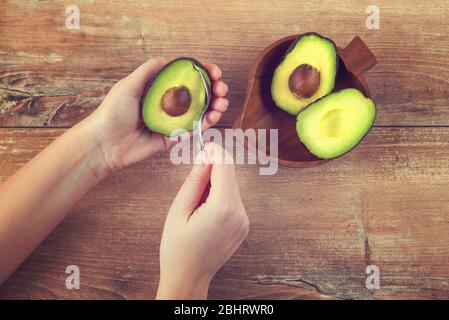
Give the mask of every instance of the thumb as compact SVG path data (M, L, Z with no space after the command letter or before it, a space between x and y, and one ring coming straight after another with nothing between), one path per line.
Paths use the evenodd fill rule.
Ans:
M223 200L228 199L232 196L236 186L236 181L234 161L232 156L224 149L222 147L215 144L210 144L212 156L214 162L213 167L211 171L211 186L209 200L218 204L222 203Z
M185 217L187 219L198 206L206 188L209 184L211 172L211 164L195 164L175 198L170 209L170 213L169 215Z
M165 60L158 58L153 58L141 65L129 75L122 79L122 90L125 91L131 95L140 98L148 83L154 77L164 64Z

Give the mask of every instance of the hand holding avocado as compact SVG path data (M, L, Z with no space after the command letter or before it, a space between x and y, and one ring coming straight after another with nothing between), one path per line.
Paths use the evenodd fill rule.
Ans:
M101 104L90 116L68 130L17 172L0 185L0 262L0 286L9 276L63 219L72 208L93 188L112 172L150 157L156 153L170 148L172 142L161 134L148 130L141 117L141 97L148 83L153 79L164 64L161 59L151 59L114 85ZM207 72L213 94L208 110L203 119L202 129L205 129L215 124L228 107L228 101L225 97L228 90L227 85L221 81L221 71L215 64L206 64L202 72ZM208 211L207 218L196 219L198 228L211 227L206 220L214 216L214 207L208 204L202 211ZM235 180L220 180L220 171L230 172L234 169L221 169L217 168L211 178L217 183L229 181L229 188L236 188ZM236 192L233 197L221 193L214 195L225 202L240 200ZM192 174L185 192L195 178ZM233 213L243 212L241 206ZM231 212L216 210L225 214ZM180 99L184 102L182 93Z
M204 96L201 91L202 84L198 78L197 71L191 71L197 83L191 84L189 78L192 74L182 72L178 73L178 67L182 68L186 61L182 60L160 72L166 62L160 59L150 59L132 73L115 84L95 112L90 115L85 121L91 122L95 128L95 138L104 154L106 165L109 171L114 171L150 157L159 152L168 150L174 144L164 135L159 133L170 133L173 126L186 128L194 122L203 111ZM146 116L142 121L141 99L149 82L154 84L154 89L147 94L157 94L157 89L164 84L167 76L176 78L177 83L184 83L187 89L198 90L199 97L195 97L195 92L186 94L182 88L176 92L160 92L160 100L182 100L191 99L191 104L195 104L195 108L191 108L185 115L177 117L180 121L169 124L164 121L168 116L152 109L148 111L152 116L150 121ZM212 126L220 120L222 113L227 110L229 102L225 97L228 91L228 86L220 80L222 72L215 64L205 64L200 71L207 75L213 96L208 109L203 118L202 129L204 130ZM149 131L143 120L151 122L154 131Z
M167 136L175 134L177 129L193 130L195 121L202 120L201 129L205 130L216 123L228 107L227 86L221 79L221 70L214 64L203 65L191 58L180 58L166 64L161 59L151 59L114 85L95 112L75 126L71 128L0 186L0 261L0 285L55 227L86 193L112 172L169 149L173 143ZM205 151L214 162L195 166L173 202L166 220L160 248L161 277L157 298L206 298L210 280L237 249L248 233L248 220L238 189L233 165L229 164L229 155L215 145L209 144ZM278 107L297 117L297 136L310 152L323 159L335 158L347 152L360 142L374 122L376 110L373 102L356 89L349 88L332 93L338 72L338 53L333 42L316 34L305 34L296 41L274 72L271 89L272 98ZM217 153L228 159L216 163Z
M176 135L179 130L183 130L192 131L195 123L200 120L202 116L207 110L212 100L213 94L211 77L206 67L196 60L192 58L178 58L165 65L148 85L142 98L142 113L143 119L148 128L154 132L160 133L166 136Z

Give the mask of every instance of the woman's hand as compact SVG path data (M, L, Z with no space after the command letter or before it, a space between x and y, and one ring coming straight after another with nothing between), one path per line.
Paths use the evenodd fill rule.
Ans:
M68 130L60 137L53 142L16 173L0 185L0 285L59 223L78 202L110 172L149 157L158 152L169 148L169 140L158 134L151 133L143 124L140 104L141 96L148 82L153 78L164 63L158 59L152 59L141 66L131 74L115 84L97 110L87 118ZM209 110L205 116L203 127L206 128L216 123L227 108L228 102L224 97L228 91L227 85L220 81L221 71L217 66L209 64L207 67L214 83L213 87L215 97Z
M132 73L115 84L95 112L84 120L92 130L96 141L103 152L106 171L111 172L148 158L159 152L167 150L172 146L172 142L167 138L146 128L141 117L141 97L148 82L152 80L166 61L159 59L150 59ZM222 113L227 110L229 103L225 96L228 90L227 84L220 80L222 72L215 64L205 64L212 79L214 97L201 125L204 130L212 126L220 120Z
M213 143L208 143L205 150L208 159L212 159L211 164L198 164L194 166L173 202L167 217L161 242L160 253L160 282L156 299L206 299L210 281L214 275L233 254L238 248L247 235L249 228L249 222L239 192L235 176L235 170L230 157L224 150Z

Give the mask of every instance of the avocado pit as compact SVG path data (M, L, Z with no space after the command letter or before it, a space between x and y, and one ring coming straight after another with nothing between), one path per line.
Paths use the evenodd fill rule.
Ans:
M183 115L189 109L191 102L191 96L189 90L183 86L174 87L166 91L162 98L161 103L163 111L169 115L174 117Z
M320 73L317 69L310 65L306 64L302 64L296 68L292 73L289 78L289 89L297 98L302 99L306 99L311 97L315 94L318 89L320 85Z

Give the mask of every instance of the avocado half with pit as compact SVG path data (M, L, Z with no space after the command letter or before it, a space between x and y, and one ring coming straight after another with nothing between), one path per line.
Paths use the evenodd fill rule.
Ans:
M371 99L367 98L357 89L349 88L330 94L319 100L311 104L303 111L297 117L296 131L300 140L310 152L319 158L326 159L331 159L342 155L354 148L364 137L372 126L374 122L376 114L376 108L374 103Z
M307 33L302 35L290 46L282 60L275 70L273 76L271 86L271 95L273 100L278 107L295 116L308 105L322 97L328 94L333 90L338 67L337 50L333 41L315 33Z
M205 67L195 59L182 57L174 60L165 65L148 85L142 98L142 114L145 125L151 130L167 136L175 135L184 130L189 131L193 130L195 126L209 106L212 99L212 82L209 74Z

